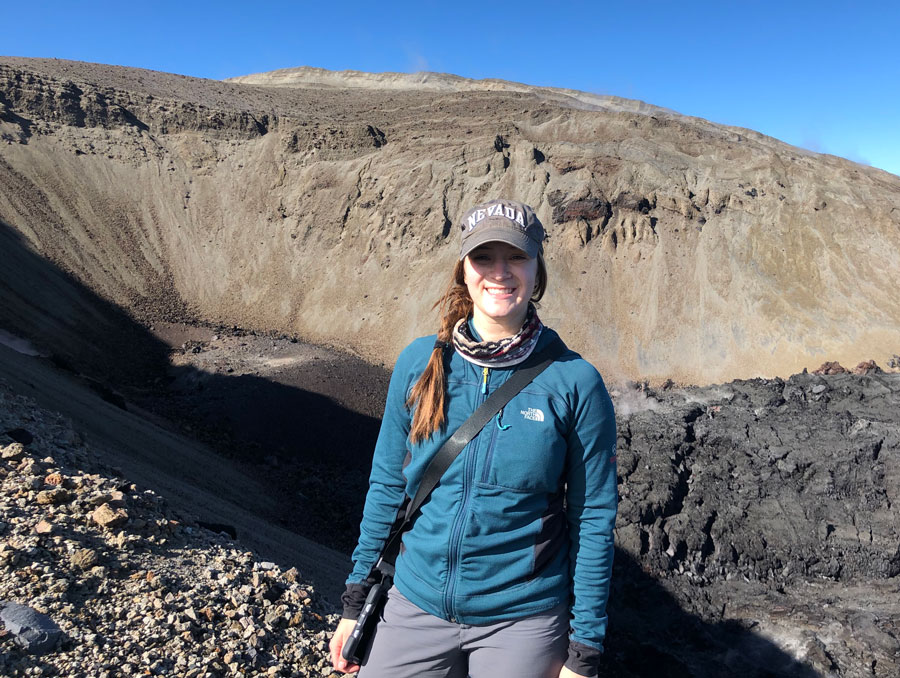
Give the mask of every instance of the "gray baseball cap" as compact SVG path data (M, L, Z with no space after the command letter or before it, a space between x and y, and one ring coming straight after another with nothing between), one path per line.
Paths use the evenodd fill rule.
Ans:
M533 258L543 251L542 243L545 237L545 232L543 226L531 207L520 202L502 199L496 199L472 208L466 212L461 222L461 249L459 259L461 260L475 248L485 243L496 241L504 242L520 249Z

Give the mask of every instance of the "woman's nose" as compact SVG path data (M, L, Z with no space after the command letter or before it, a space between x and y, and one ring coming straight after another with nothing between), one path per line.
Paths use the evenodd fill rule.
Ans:
M500 258L494 262L493 269L493 275L498 278L503 278L507 277L509 273L509 269L508 264L505 259Z

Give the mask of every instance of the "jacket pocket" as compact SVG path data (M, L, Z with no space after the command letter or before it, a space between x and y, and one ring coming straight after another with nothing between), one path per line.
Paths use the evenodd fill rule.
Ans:
M560 418L557 414L554 401L546 394L523 391L509 402L500 414L496 415L491 425L491 437L479 479L481 484L521 491L546 492L554 493L558 490L559 482L565 462L567 445Z

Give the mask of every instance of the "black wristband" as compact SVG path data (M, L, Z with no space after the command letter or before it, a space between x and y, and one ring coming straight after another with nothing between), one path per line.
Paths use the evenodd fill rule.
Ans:
M597 676L599 658L603 651L574 641L570 640L568 656L565 666L579 675L588 676Z
M367 583L351 583L346 585L346 589L341 597L341 601L343 609L342 617L350 619L357 619L364 605L367 594L370 587Z

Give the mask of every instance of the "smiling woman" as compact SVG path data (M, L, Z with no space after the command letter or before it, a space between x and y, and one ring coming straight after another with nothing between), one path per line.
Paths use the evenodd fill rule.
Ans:
M389 387L358 543L344 598L344 615L330 643L335 670L346 672L360 670L362 678L567 678L595 675L605 631L617 503L613 406L598 372L541 323L534 303L541 299L548 280L542 256L543 225L529 206L510 200L495 200L470 210L461 221L461 255L438 307L442 326L437 334L415 340L398 358ZM356 645L357 619L383 585L390 588L367 652L343 652ZM458 433L494 402L436 483L431 460L443 455ZM398 528L398 519L421 486L433 488L416 511ZM380 558L390 559L392 529L402 529L402 545L391 569Z
M473 323L485 341L496 341L516 334L524 323L529 301L534 290L537 268L537 259L530 257L520 249L504 242L496 241L480 245L464 258L464 280L473 303Z

